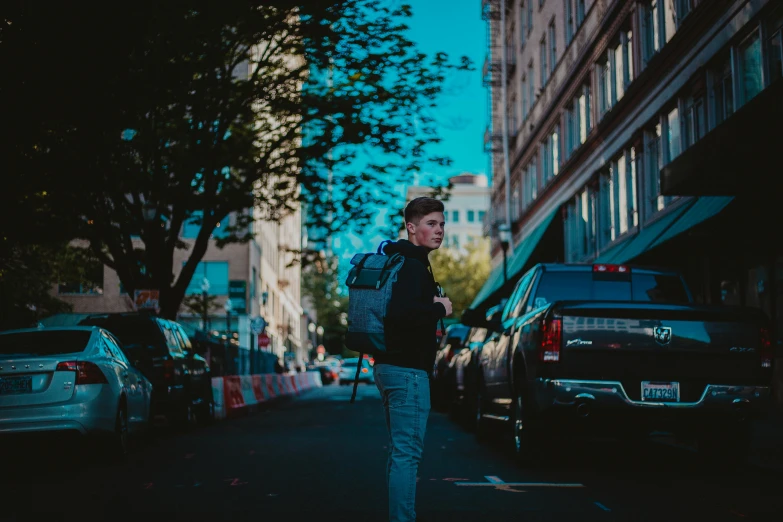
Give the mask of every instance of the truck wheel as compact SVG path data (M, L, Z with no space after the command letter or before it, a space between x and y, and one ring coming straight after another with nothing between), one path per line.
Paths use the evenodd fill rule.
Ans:
M528 466L534 462L543 452L539 444L541 440L540 433L540 427L537 422L532 420L523 391L518 389L515 393L514 401L512 405L512 439L513 443L512 448L514 452L514 459L518 466Z

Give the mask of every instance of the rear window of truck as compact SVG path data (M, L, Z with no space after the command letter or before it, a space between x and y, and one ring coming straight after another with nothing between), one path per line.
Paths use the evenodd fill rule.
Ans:
M680 277L672 274L654 274L634 273L616 276L605 274L596 274L592 272L579 272L552 271L543 273L536 294L533 306L537 308L556 301L571 300L598 301L622 301L685 304L690 302L687 291Z

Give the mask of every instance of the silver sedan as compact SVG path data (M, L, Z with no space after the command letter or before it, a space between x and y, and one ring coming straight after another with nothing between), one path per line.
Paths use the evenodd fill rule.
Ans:
M149 426L150 402L152 387L149 381L129 363L115 337L106 330L96 327L59 327L0 332L0 435L36 432L77 432L83 435L97 436L102 448L109 456L121 458L127 455L130 437L138 434Z

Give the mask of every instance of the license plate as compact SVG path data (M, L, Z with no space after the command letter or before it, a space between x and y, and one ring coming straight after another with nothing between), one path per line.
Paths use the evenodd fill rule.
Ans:
M642 401L661 402L679 402L680 398L679 382L662 382L642 381L641 385L642 391Z
M20 376L18 377L0 377L0 394L13 394L28 393L32 391L32 376Z

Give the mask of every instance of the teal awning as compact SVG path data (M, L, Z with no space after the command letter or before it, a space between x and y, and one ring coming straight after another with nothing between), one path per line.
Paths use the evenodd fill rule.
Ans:
M666 230L661 235L650 248L654 248L701 223L717 215L731 203L735 198L726 195L725 197L701 197L681 215L679 219Z
M734 197L700 197L688 202L658 219L640 231L637 235L601 254L595 261L599 263L625 263L634 259L644 253L685 232L695 226L718 214L732 201Z
M693 203L689 202L682 206L662 216L644 228L635 236L626 241L625 244L613 249L598 257L594 262L603 263L625 263L632 260L651 248L656 241L676 220L682 216Z
M559 210L554 210L522 241L515 248L513 256L507 260L507 276L509 281L513 280L515 276L524 270L529 259ZM503 274L503 265L501 264L492 270L486 282L477 295L469 308L476 309L504 285Z

